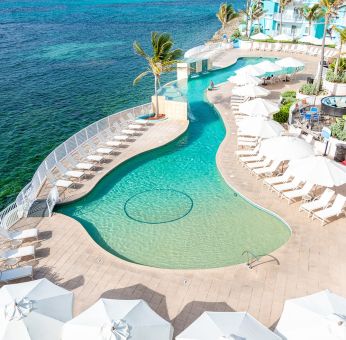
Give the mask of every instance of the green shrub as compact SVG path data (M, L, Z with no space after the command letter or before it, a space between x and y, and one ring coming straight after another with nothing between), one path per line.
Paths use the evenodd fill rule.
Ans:
M338 69L338 73L341 73L346 72L346 58L340 58L339 63ZM329 66L329 70L330 68L333 72L334 71L337 59L335 59Z
M242 36L241 35L239 28L236 28L233 33L231 37L234 39L236 39Z
M345 124L345 120L340 118L338 118L334 124L332 124L330 128L331 128L332 136L342 141L346 141L346 130L344 130Z
M299 92L305 95L314 95L316 91L315 92L316 88L314 84L304 84L300 87Z
M287 97L296 98L296 91L292 90L288 90L290 91L286 91L281 94L281 95L283 98Z
M335 75L333 70L329 68L326 74L326 80L330 82L337 83L346 83L346 71L342 72L338 73L340 74Z
M281 104L280 110L279 112L274 114L273 117L274 120L280 123L286 123L288 120L289 116L289 112L290 108L293 103L294 102L288 102L290 103L286 103L282 105Z

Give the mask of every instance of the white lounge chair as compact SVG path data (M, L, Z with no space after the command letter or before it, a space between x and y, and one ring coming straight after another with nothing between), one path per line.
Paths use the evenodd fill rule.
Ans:
M274 174L278 169L281 164L281 161L273 161L270 166L262 168L258 168L253 170L253 174L257 176L257 178L261 177L262 176L270 176Z
M302 181L300 179L296 178L295 177L292 181L283 183L281 184L274 185L271 187L273 191L277 192L279 196L285 191L294 190L298 188Z
M95 167L95 165L91 163L81 162L76 161L71 155L67 155L66 158L69 163L70 163L73 168L80 170L85 170L90 171L94 169Z
M249 163L254 162L258 162L262 161L264 157L263 154L257 154L259 155L251 156L247 156L239 157L239 161L246 164Z
M31 266L22 266L24 267L20 267L12 269L5 270L0 272L0 282L4 282L6 283L14 280L21 279L27 277L31 277L29 278L33 279L33 267Z
M257 147L255 146L259 143L256 141L250 141L252 142L246 141L237 141L237 146L240 147L248 147L252 148Z
M26 247L22 247L14 249L8 249L0 253L0 259L5 260L9 259L18 258L24 257L31 256L35 258L35 247L33 246L24 246Z
M122 146L122 142L120 141L113 140L109 140L101 133L97 135L97 136L102 145L108 146L111 147L118 147Z
M314 184L310 182L306 182L302 188L295 190L283 192L281 198L287 199L289 204L293 202L297 199L301 197L308 196L314 187Z
M258 168L264 168L268 166L269 166L272 161L272 160L269 159L267 158L262 161L256 162L247 163L246 166L249 170L252 170Z
M281 51L282 47L282 44L280 43L275 43L275 46L273 50L274 52L278 52Z
M118 133L119 129L121 129L119 125L115 124L114 126L118 129L113 133L110 129L105 130L104 133L105 137L109 139L109 140L113 140L122 142L126 142L130 137L127 135L122 135Z
M149 124L151 122L147 119L145 119L138 117L137 117L133 114L131 113L126 116L128 117L130 122L135 124L139 124L143 126L145 126Z
M37 240L38 240L38 229L34 228L21 230L17 231L10 231L3 229L5 228L0 228L0 236L4 237L5 239L13 241L14 240L22 240L34 238Z
M90 140L89 139L88 143L93 152L97 152L95 153L110 155L114 150L112 148L98 147Z
M287 169L282 175L268 178L264 179L263 183L270 188L274 185L282 183L284 183L288 182L291 177L292 177L290 172Z
M254 156L258 154L260 148L260 144L258 144L254 149L246 150L239 150L235 151L235 153L238 157L247 156Z
M332 206L322 210L313 213L312 218L313 220L316 219L320 220L322 222L322 226L329 222L330 217L337 217L342 214L344 213L344 208L346 201L346 197L340 194L337 194L337 195Z
M68 170L61 162L58 162L56 165L58 169L64 177L65 176L71 178L81 179L82 178L85 176L85 172L81 171L72 170Z
M54 177L52 173L48 172L47 171L46 177L47 175L47 178L53 186L65 188L66 189L70 187L74 186L74 182L73 182L69 180L57 179Z
M324 209L326 208L331 200L335 194L336 193L332 190L328 188L326 188L322 194L318 197L317 197L310 202L304 203L300 206L299 211L306 211L308 214L309 217L315 210Z
M100 155L91 154L91 155L86 153L86 151L82 148L84 147L79 147L77 150L78 153L81 157L82 158L92 162L99 163L101 163L104 159L104 157Z
M255 142L259 139L257 137L243 136L238 136L237 139L238 141L249 142Z

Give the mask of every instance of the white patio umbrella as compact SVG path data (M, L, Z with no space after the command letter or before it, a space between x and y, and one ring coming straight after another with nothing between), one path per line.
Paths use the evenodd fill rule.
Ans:
M273 37L274 40L279 41L293 41L293 37L283 33Z
M258 33L249 37L252 39L255 40L266 40L270 38L269 36L261 32L259 33Z
M239 86L246 85L257 85L261 84L262 80L254 76L244 73L245 74L241 74L234 76L228 78L228 81Z
M278 112L280 110L279 105L273 102L266 99L258 98L254 99L246 102L239 105L239 112L242 113L246 114L250 116L262 116L267 117L274 113Z
M266 60L254 65L264 71L266 72L264 73L277 72L282 70L282 67L273 62L269 61L270 60Z
M312 146L304 140L300 138L289 136L280 136L264 140L261 144L260 149L260 153L272 160L285 161L304 158L308 157L314 154Z
M312 44L317 45L321 45L322 43L322 39L319 39L312 36L305 36L301 38L300 37L299 42L300 42Z
M326 157L320 156L313 156L310 157L290 162L289 168L293 175L306 181L312 182L313 184L328 187L340 186L346 183L346 167Z
M286 57L288 58L284 58L277 61L274 63L276 64L283 68L294 67L292 68L304 67L305 65L304 63L299 60L296 59L291 57Z
M263 75L266 71L262 69L261 69L256 65L247 65L236 71L234 72L238 75L242 75L245 74L257 77Z
M263 138L270 138L280 136L285 130L280 123L272 120L265 120L259 117L250 117L242 119L237 125L240 131L245 134L252 136Z
M135 340L168 340L172 339L173 333L173 328L170 323L163 319L150 308L144 300L123 300L101 299L100 300L76 317L68 322L63 327L62 336L61 340L74 340L78 339L87 340L124 340L128 339Z
M305 297L287 300L285 303L282 315L276 328L275 332L287 340L305 340L309 339L318 340L339 340L346 339L346 299L330 292L328 289Z
M249 314L245 312L205 312L181 333L175 338L178 340L280 340L280 338L254 318Z
M254 85L244 85L246 86L241 86L233 88L232 90L232 94L240 96L253 98L257 97L261 97L268 96L270 93L270 91L262 87Z
M34 281L16 284L6 285L0 289L0 339L7 340L40 340L44 339L55 340L60 340L63 323L71 319L72 315L73 293L66 290L52 283L46 279L41 279Z

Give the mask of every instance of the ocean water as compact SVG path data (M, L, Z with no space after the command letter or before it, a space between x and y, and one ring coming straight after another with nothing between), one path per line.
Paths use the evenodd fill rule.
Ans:
M185 50L208 40L219 26L215 14L221 1L213 0L163 0L159 1L137 0L24 0L20 1L2 0L0 4L0 188L0 209L12 201L20 190L30 179L40 163L51 150L71 135L92 122L109 114L128 107L148 102L152 92L152 79L148 78L134 88L131 81L146 67L142 60L133 53L132 44L134 40L139 40L147 48L151 31L166 31L171 33L177 46ZM232 1L236 8L243 6L243 0ZM171 80L174 75L169 75L164 80Z
M127 261L155 267L188 269L220 267L245 262L247 257L242 254L247 250L258 255L268 254L286 242L290 235L290 231L286 224L278 218L252 205L226 184L217 169L215 159L218 148L225 136L224 125L218 113L205 99L205 92L211 80L216 84L222 83L238 69L246 65L260 62L262 58L242 58L234 65L228 68L211 72L189 80L187 94L190 110L190 124L186 133L168 145L136 157L118 167L101 181L87 196L75 202L59 207L58 211L77 219L85 228L98 244L111 253Z

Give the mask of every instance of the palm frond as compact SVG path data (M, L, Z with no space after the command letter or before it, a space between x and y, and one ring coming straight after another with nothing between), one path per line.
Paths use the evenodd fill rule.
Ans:
M133 84L133 85L137 85L140 80L141 82L142 78L151 73L151 72L147 70L148 71L145 71L140 74L134 79Z

